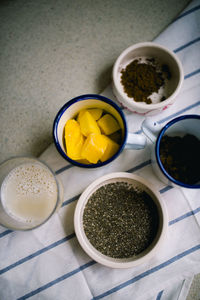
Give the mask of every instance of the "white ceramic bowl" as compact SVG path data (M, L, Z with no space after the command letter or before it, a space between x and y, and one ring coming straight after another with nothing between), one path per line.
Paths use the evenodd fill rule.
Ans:
M107 174L94 181L91 185L89 185L79 198L75 211L74 218L75 233L81 246L90 257L101 264L113 268L130 268L143 263L147 261L158 252L161 245L166 235L167 227L167 214L166 209L160 198L159 193L144 179L138 176L124 172L117 172L115 173ZM138 255L133 257L120 259L109 257L103 254L93 247L86 236L83 226L83 216L84 210L88 200L94 192L102 186L111 183L118 182L122 182L122 181L130 184L134 187L143 190L149 194L153 200L157 207L159 216L159 225L157 234L150 246Z
M112 78L112 82L113 92L116 97L121 104L123 106L133 112L146 115L144 114L152 115L160 112L165 109L175 101L178 94L181 88L184 79L184 75L183 70L181 63L178 58L173 52L166 48L152 42L146 42L142 43L139 43L131 46L122 52L120 56L117 59L113 67ZM160 102L154 101L150 104L143 102L137 102L128 96L124 91L123 86L121 82L121 71L131 62L135 59L140 57L147 58L153 58L161 65L167 65L170 71L171 77L167 82L164 87L166 96L166 100Z

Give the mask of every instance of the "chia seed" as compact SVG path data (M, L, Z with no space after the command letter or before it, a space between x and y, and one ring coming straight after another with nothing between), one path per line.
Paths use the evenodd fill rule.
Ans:
M115 258L128 258L139 254L147 248L151 244L155 237L158 230L159 219L157 207L151 197L144 191L139 190L135 188L130 184L126 182L116 182L107 184L101 187L94 192L89 199L85 207L83 215L83 225L85 233L88 239L93 246L104 255Z

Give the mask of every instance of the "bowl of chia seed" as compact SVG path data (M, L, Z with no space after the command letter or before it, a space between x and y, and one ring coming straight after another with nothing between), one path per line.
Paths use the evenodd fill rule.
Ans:
M114 64L112 74L112 86L113 92L117 99L121 104L123 106L134 113L152 115L159 113L175 102L178 94L179 94L184 78L184 74L182 65L179 59L175 53L169 49L156 43L150 42L144 42L142 43L134 44L124 50L117 59Z
M94 260L106 266L113 268L130 268L147 261L157 253L166 235L167 227L167 215L165 206L162 201L158 192L144 179L138 176L124 172L116 172L101 177L88 186L78 200L74 216L74 225L77 238L84 251Z

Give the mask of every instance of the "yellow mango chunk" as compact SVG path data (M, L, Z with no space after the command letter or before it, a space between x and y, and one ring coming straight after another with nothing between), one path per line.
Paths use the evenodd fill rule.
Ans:
M97 122L98 118L99 120L103 112L103 110L99 108L92 108L88 110L89 112Z
M71 119L66 122L64 130L65 142L66 140L67 144L72 143L77 143L81 135L80 125L79 124L76 120L72 119Z
M108 143L104 136L98 133L91 133L87 138L85 141L83 146L82 149L81 155L83 159L87 159L90 163L96 163L100 160L106 149Z
M92 116L88 111L85 111L82 115L80 119L80 124L81 132L84 136L88 137L87 136L92 133L96 133L100 134L101 132L99 126L98 127L97 123Z
M120 129L120 127L118 123L115 118L111 115L109 114L105 114L104 116L100 118L97 122L101 130L105 135L109 135L115 132Z
M80 126L78 122L75 120L74 120L71 119L66 122L64 132L65 143L67 152L67 154L71 159L76 160L81 158L81 152L84 141L84 138L81 132Z
M83 115L86 111L84 108L83 110L82 110L78 113L77 120L79 123L80 125L80 120Z
M93 108L89 109L86 110L86 109L81 110L78 115L77 120L80 124L80 120L84 113L87 111L91 114L95 121L97 121L101 116L103 112L103 110L99 108Z
M106 136L103 137L107 140L107 146L105 151L103 155L103 156L99 159L103 162L107 160L113 156L118 150L119 149L119 145L108 137Z
M77 144L72 146L72 144L69 144L67 147L67 154L70 158L74 160L78 160L82 158L81 153L83 145L85 140L83 134L82 136L81 134L80 139L77 143Z

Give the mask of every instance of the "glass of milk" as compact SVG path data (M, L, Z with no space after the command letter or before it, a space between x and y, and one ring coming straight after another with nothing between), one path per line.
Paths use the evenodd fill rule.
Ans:
M63 198L62 196L63 192L62 186L51 169L46 164L35 158L27 157L15 157L3 162L0 166L0 224L13 230L29 230L37 227L46 222L61 205Z

